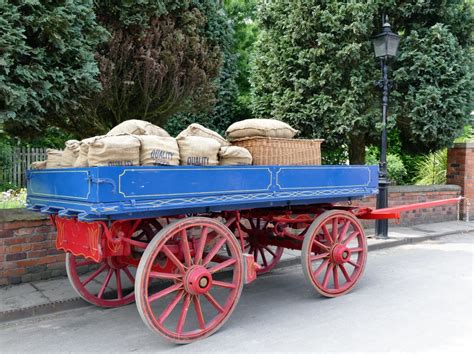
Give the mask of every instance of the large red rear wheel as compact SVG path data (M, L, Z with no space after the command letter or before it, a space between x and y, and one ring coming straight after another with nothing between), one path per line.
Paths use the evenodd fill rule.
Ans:
M145 251L139 265L135 284L137 305L140 314L143 320L151 330L173 342L186 343L209 336L223 325L235 308L243 288L243 265L240 245L230 230L224 225L215 220L201 217L192 217L179 220L167 226L154 238ZM158 266L170 263L174 265L170 271L155 271Z
M352 290L363 273L367 257L367 245L363 227L355 216L348 212L340 210L325 211L314 221L306 233L301 254L303 271L311 286L321 294L328 297L334 297L342 295Z

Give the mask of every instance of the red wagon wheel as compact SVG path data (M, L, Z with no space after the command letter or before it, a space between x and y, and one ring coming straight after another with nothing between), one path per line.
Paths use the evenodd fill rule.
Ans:
M119 307L130 303L134 301L134 297L133 286L129 287L125 287L123 283L128 280L132 285L134 282L134 277L129 267L125 264L121 264L118 257L110 257L99 263L67 253L66 258L66 270L71 284L80 297L86 301L97 306L104 307Z
M259 264L260 268L257 272L257 274L263 274L272 270L276 265L280 259L284 251L283 247L268 245L262 242L262 237L268 236L268 233L272 234L271 230L267 228L269 222L261 218L258 217L254 218L240 218L240 227L243 233L244 243L244 252L253 255L255 262ZM236 225L234 225L233 230L236 235L238 234Z
M354 287L364 271L367 257L367 245L363 227L355 216L348 212L340 210L325 211L315 220L306 233L302 249L302 261L303 271L312 286L321 294L328 297L334 297L342 295L348 292Z
M120 257L109 257L103 260L99 263L67 253L66 258L66 269L70 283L80 297L91 304L102 307L117 307L132 303L135 299L135 295L133 290L135 281L135 269L122 261ZM141 221L135 232L132 236L133 239L145 242L149 242L162 227L161 223L155 219L146 219Z
M152 241L145 251L139 265L135 284L138 310L143 320L151 330L173 342L180 343L187 343L210 335L223 325L235 308L243 288L243 266L241 250L238 242L230 230L224 225L215 220L201 217L192 217L179 220L165 227ZM168 262L173 262L175 270L171 272L155 271L156 264L164 259Z

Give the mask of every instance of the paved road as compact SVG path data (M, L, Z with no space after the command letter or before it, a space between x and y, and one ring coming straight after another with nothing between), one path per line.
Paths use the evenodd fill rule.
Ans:
M333 299L326 299L317 295L308 287L299 266L276 270L272 274L264 276L245 288L236 311L225 325L210 338L184 346L170 345L149 332L141 320L134 305L112 310L89 308L0 325L0 351L42 351L161 351L178 352L243 351L250 352L261 351L445 351L474 350L473 335L473 234L446 237L436 241L371 252L365 274L358 287L348 295Z

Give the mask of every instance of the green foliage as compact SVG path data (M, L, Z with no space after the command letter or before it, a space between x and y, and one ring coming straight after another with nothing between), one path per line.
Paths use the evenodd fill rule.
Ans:
M387 153L387 170L390 182L396 183L397 185L404 184L405 177L407 176L407 171L400 156L392 153ZM379 152L377 148L371 147L366 155L366 165L379 165Z
M235 42L232 24L223 9L220 9L215 16L211 18L213 31L212 32L217 45L220 49L223 61L219 71L219 76L213 82L217 88L214 103L208 110L201 113L194 114L190 113L179 113L167 120L165 128L170 134L175 135L192 123L196 122L216 131L223 134L228 126L236 120L238 85L237 87L236 80L238 74L237 63L237 57L235 53Z
M465 126L464 126L462 135L456 138L454 142L457 143L463 143L470 142L474 141L474 129L471 125L467 125Z
M403 39L403 46L397 64L398 68L394 73L394 78L397 83L397 90L393 95L395 102L393 113L401 132L405 146L411 150L424 152L448 146L462 131L469 117L471 97L473 88L472 63L472 58L468 50L462 48L447 26L441 24L437 24L429 28L414 30Z
M179 2L171 1L144 1L138 6L133 6L133 2L112 0L95 2L99 22L110 32L111 36L107 43L99 48L96 56L100 69L100 79L103 89L100 94L83 101L82 108L69 115L69 120L61 127L82 136L103 133L115 125L127 119L143 119L163 126L167 119L177 112L202 112L210 109L216 100L216 80L219 76L223 58L223 50L220 46L226 20L219 11L215 1L208 0Z
M394 30L402 34L399 58L393 63L395 86L390 101L388 127L399 129L401 145L415 151L427 151L449 145L466 123L472 100L472 54L469 49L473 19L470 5L465 0L408 2L403 0L363 1L282 0L273 2L261 1L258 18L262 28L257 40L251 80L254 115L264 118L272 117L286 121L301 131L303 137L320 137L325 139L326 149L339 149L344 144L357 153L351 155L351 162L363 162L363 145L380 143L380 95L373 86L373 82L381 77L374 57L370 39L380 31L380 19L383 11L394 16L391 22Z
M17 136L34 136L48 124L48 120L54 117L64 118L71 111L78 107L82 98L96 94L100 89L98 78L99 69L93 55L94 48L105 38L106 31L96 23L92 0L34 1L23 0L17 1L8 1L0 0L0 30L1 34L0 39L0 123L4 122L4 129Z
M435 152L428 154L420 161L418 163L416 167L416 175L414 179L415 184L419 185L442 184L446 184L447 164L447 149L442 149Z
M372 83L377 74L369 39L373 21L378 9L375 4L358 1L347 2L338 1L328 2L309 0L272 2L260 7L259 17L262 27L257 43L252 80L252 92L254 113L258 117L267 118L271 117L283 120L300 130L302 137L323 137L327 148L338 148L342 143L349 144L349 134L358 135L374 132L375 122L378 116L375 111L377 98L372 92ZM364 135L356 141L364 146Z
M224 7L229 17L232 21L234 32L234 43L233 52L237 55L236 69L237 73L236 82L238 89L238 94L236 101L235 121L246 119L252 117L251 107L250 86L250 62L254 51L254 47L259 31L259 27L256 21L256 14L257 0L224 0Z

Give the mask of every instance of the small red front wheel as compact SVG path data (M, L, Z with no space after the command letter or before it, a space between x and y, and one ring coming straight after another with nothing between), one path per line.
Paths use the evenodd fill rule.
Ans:
M68 277L72 286L80 297L91 304L101 307L119 307L133 302L135 298L133 288L135 279L133 273L134 269L121 262L119 257L110 257L98 263L90 260L67 253L66 256L66 269Z
M135 285L137 307L144 322L154 332L175 343L188 343L209 336L220 328L233 312L241 293L244 281L242 255L239 243L230 230L223 224L213 219L198 217L191 217L179 220L163 228L146 248L138 267ZM162 268L167 264L173 264L172 268Z
M342 295L352 290L363 273L368 253L366 240L363 228L358 219L352 214L346 211L338 210L333 210L325 212L315 219L305 235L301 254L303 271L311 286L318 292L327 297L334 297Z

